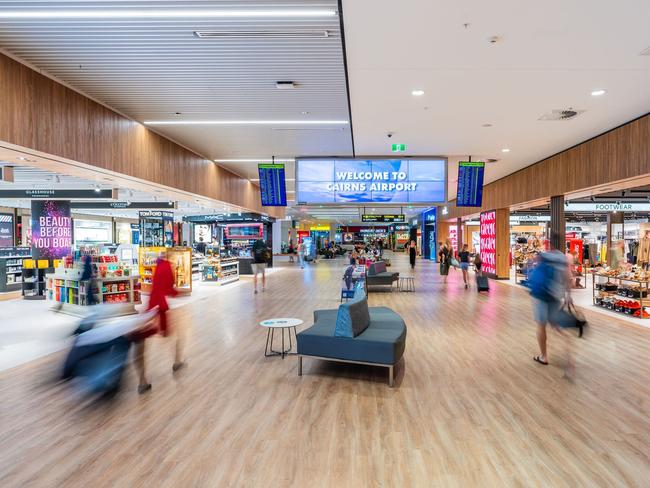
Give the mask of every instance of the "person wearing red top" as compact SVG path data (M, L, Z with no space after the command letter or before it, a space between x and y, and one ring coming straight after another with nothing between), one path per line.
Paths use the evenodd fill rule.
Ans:
M135 363L136 367L139 371L139 379L138 392L143 393L151 389L151 384L147 381L145 363L145 343L146 339L160 332L164 337L170 333L167 321L167 312L169 308L167 297L174 297L178 294L174 286L175 281L172 268L170 263L167 259L160 257L157 262L152 281L152 287L147 310L158 307L158 324L138 333L134 340L136 341L135 356ZM182 351L182 338L180 333L177 333L175 353L175 358L172 369L175 372L182 368L185 364L181 359Z

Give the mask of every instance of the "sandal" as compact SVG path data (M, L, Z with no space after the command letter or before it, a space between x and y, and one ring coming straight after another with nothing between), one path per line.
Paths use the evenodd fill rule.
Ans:
M542 356L536 356L532 359L535 361L543 365L548 365L548 362L542 360L541 357Z

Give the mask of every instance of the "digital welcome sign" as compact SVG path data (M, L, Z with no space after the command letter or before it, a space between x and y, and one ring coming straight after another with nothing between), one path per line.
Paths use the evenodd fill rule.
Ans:
M72 221L69 201L49 200L42 201L32 200L31 206L32 250L32 258L37 259L58 259L70 254L72 243Z
M330 159L296 159L296 177L297 203L302 204L355 203L443 203L446 199L446 159L389 159L381 160L328 158Z

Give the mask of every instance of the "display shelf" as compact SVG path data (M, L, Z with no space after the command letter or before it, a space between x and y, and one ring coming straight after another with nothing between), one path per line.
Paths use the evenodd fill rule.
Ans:
M642 319L646 319L650 318L650 313L647 312L645 302L649 302L650 288L650 281L636 279L616 276L605 275L594 273L592 283L592 301L594 305L627 315ZM639 297L619 293L621 289L627 290L630 288L624 288L621 283L638 283ZM609 288L616 287L616 289L612 289L602 290L603 285ZM596 278L602 278L607 280L598 282Z
M18 291L22 289L22 276L23 260L31 258L30 253L30 248L24 247L12 247L8 248L0 248L0 293L7 292Z
M47 275L47 299L57 303L55 310L74 315L83 315L87 304L87 283L80 280L81 270L71 270L60 268L56 268L54 273ZM108 303L122 306L118 313L122 315L136 313L135 306L141 302L139 283L140 276L136 274L129 274L128 276L112 277L99 277L93 280L93 290L94 300L98 303ZM104 291L109 286L113 286L118 282L128 283L124 290ZM124 295L125 299L112 301L114 296ZM76 278L71 277L71 271L76 271Z
M222 285L239 280L239 260L230 258L222 259L214 256L209 258L203 268L202 277L203 281L217 283Z

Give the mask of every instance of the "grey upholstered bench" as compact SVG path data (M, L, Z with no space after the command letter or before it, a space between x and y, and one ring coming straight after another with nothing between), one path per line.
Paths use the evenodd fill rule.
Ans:
M325 360L385 367L389 369L389 387L394 385L394 367L404 354L407 328L404 321L396 312L386 307L368 307L365 296L339 306L339 309L314 311L314 325L297 335L297 352L299 356L299 369L298 374L302 375L303 357L309 357ZM337 321L341 322L341 316L346 316L354 321L367 319L367 326L356 335L351 337L335 336Z

